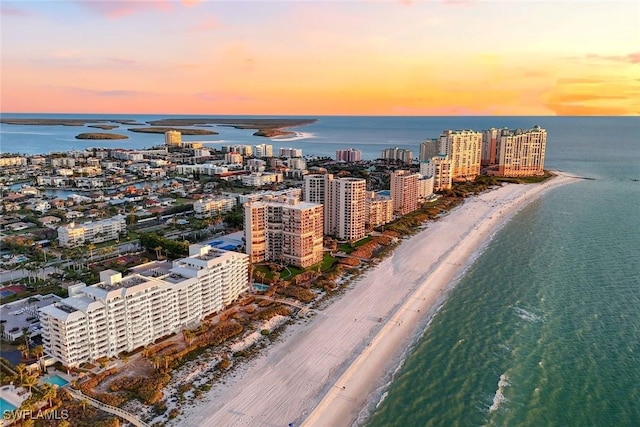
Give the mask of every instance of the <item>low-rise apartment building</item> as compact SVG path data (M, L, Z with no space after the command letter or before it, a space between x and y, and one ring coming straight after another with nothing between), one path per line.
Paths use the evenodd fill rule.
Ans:
M208 218L229 212L236 206L236 198L210 198L208 199L201 199L193 203L193 207L196 218Z
M59 244L62 247L73 247L82 245L86 243L99 243L117 239L122 233L126 231L126 221L124 215L118 215L108 219L92 222L88 222L81 224L71 223L65 226L57 228Z

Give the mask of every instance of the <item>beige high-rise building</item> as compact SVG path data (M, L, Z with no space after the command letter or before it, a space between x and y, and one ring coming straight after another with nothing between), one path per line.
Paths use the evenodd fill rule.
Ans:
M305 176L305 185L304 200L310 202L324 204L324 234L336 236L337 238L351 241L360 239L365 236L365 214L366 180L357 178L342 178L336 179L330 174L314 174Z
M334 235L339 239L354 241L365 237L365 210L366 180L358 178L341 178L330 181L329 195L332 200L331 204L332 210L330 213L330 229L328 234Z
M440 137L440 154L446 155L451 161L451 173L453 181L470 181L475 179L480 173L482 142L482 133L470 130L446 130Z
M393 201L394 210L394 214L399 215L404 215L418 209L418 200L419 196L418 187L418 181L421 176L417 173L412 173L407 170L397 170L391 173L390 184L391 197Z
M304 268L323 261L323 205L307 202L302 202L292 198L281 197L276 199L245 203L244 207L245 215L245 229L246 251L250 258L251 262L273 261Z
M432 157L425 162L421 163L420 172L423 176L433 177L433 191L439 191L452 188L451 169L451 162L447 156L441 155Z
M165 132L165 145L170 146L176 147L180 147L182 144L181 136L181 132L172 130L168 130L170 131Z
M536 126L527 130L519 129L512 131L504 131L500 137L498 144L498 175L512 177L542 175L544 172L544 165L547 133L545 129Z
M391 222L393 219L393 201L389 195L384 196L384 195L371 191L366 192L365 207L365 222L367 226L371 228Z

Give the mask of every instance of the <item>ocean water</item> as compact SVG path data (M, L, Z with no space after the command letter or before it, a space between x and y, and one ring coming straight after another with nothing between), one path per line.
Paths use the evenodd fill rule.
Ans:
M395 375L386 395L366 424L371 427L386 426L640 426L640 181L640 148L640 124L637 119L595 119L556 119L558 123L581 124L557 129L548 159L550 166L595 179L553 189L520 212L498 234L460 281Z
M455 287L427 329L410 350L376 410L363 423L372 426L640 426L640 180L640 120L636 117L619 118L541 117L319 117L316 123L294 129L300 134L286 140L272 140L251 136L252 131L213 127L221 135L183 138L221 143L246 144L273 143L275 150L281 147L302 148L305 155L334 156L336 149L353 147L362 150L364 159L376 159L384 148L395 146L412 149L416 158L420 141L438 136L443 129L485 129L491 127L530 127L537 124L548 130L546 167L595 179L553 189L518 213L496 236ZM0 152L42 153L96 146L141 148L163 143L163 136L127 133L131 139L124 141L80 141L72 138L84 128L0 125ZM167 116L116 116L112 118L144 121ZM34 115L3 115L3 117L38 117ZM382 383L386 373L380 373Z

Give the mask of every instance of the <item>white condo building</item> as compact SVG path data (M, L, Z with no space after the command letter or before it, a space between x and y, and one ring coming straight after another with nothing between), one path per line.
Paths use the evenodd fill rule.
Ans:
M360 239L366 235L365 225L366 213L365 215L366 180L358 178L342 178L336 179L330 174L312 174L304 177L304 197L305 201L324 205L324 234L333 235L340 239L352 241Z
M292 148L280 148L279 151L279 157L302 157L302 149Z
M124 215L118 215L111 218L93 222L88 222L81 224L71 223L65 226L62 226L57 229L58 235L59 245L63 247L73 247L82 245L86 243L98 243L118 239L121 233L126 232L126 221Z
M381 151L381 159L389 160L393 160L400 161L404 163L411 164L413 161L413 154L411 150L398 148L397 146L392 148L388 148Z
M273 157L273 145L265 144L260 144L254 146L255 157L263 158L264 157Z
M220 311L248 289L248 257L244 254L213 249L207 245L191 245L189 257L174 261L172 266L167 262L154 262L134 268L134 273L125 277L112 269L100 273L101 282L90 287L82 284L69 287L69 297L39 310L43 341L46 353L68 367L74 367L84 362L90 362L102 357L114 357L125 351L130 352L159 338L200 321L208 315Z

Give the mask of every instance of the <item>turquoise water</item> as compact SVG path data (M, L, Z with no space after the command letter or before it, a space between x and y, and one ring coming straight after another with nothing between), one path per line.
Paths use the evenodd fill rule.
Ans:
M1 398L0 399L0 414L4 414L5 411L13 411L17 409L17 408L5 400Z
M62 387L69 383L70 382L66 380L58 375L55 375L45 379L45 382Z
M564 155L549 159L557 167L597 179L556 188L524 209L496 235L493 241L461 280L396 374L385 398L367 422L368 426L640 426L640 215L640 154L638 121L627 122L629 126L599 128L595 120L592 127L566 130L574 137L556 150Z
M258 284L254 283L253 286L256 290L261 291L266 291L269 287L269 285Z

